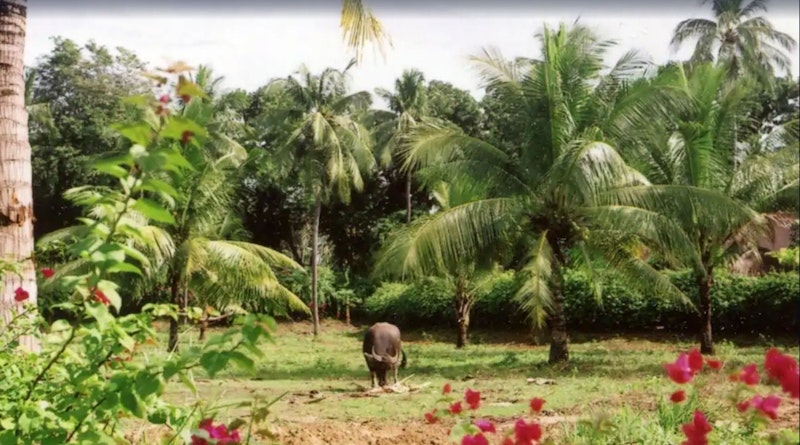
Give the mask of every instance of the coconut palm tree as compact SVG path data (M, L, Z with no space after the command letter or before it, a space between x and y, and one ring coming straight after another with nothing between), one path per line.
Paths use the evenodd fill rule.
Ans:
M456 347L461 348L467 345L471 311L479 292L492 284L493 272L496 268L495 256L488 251L474 258L454 258L452 262L443 263L440 270L428 269L429 272L436 273L445 278L453 292L452 300L455 318L458 328ZM434 213L416 219L413 224L401 227L391 235L377 256L375 267L375 276L407 278L424 275L422 270L413 268L409 270L405 266L409 257L413 257L418 232L425 229L427 223L436 217ZM431 186L432 195L439 206L436 212L449 210L456 206L479 199L484 188L479 184L466 181L459 183L449 183L435 180L435 185Z
M442 211L423 223L407 242L408 253L398 268L401 273L440 271L466 258L475 259L482 253L510 242L528 249L520 271L525 280L516 297L537 326L547 321L551 332L550 363L568 361L569 355L563 294L563 276L565 267L583 265L590 269L595 262L584 259L601 257L637 288L680 299L686 298L665 278L632 254L639 241L629 231L637 230L640 237L656 237L668 245L672 232L665 218L630 206L599 206L598 197L613 187L647 184L647 180L625 163L611 144L626 143L632 127L643 118L636 105L646 92L638 90L623 94L624 86L650 66L633 52L627 54L604 76L602 58L610 43L598 39L590 30L578 24L569 28L563 24L555 31L546 26L538 35L543 56L540 60L522 59L507 61L497 51L486 50L483 57L474 58L489 86L508 104L511 118L520 121L521 143L513 147L498 147L453 128L425 126L414 133L404 153L406 169L425 167L427 172L449 182L471 181L482 188L480 197Z
M737 142L736 125L748 112L749 79L729 80L727 66L704 63L695 66L689 71L682 65L674 66L660 75L672 88L652 96L663 114L653 111L649 126L642 125L641 134L651 138L638 146L639 151L626 158L651 180L652 186L621 190L614 198L622 204L634 204L672 219L686 241L681 249L672 249L668 254L671 264L691 267L698 290L701 328L700 337L701 352L711 354L714 350L711 320L711 290L715 271L727 265L745 250L755 248L756 239L763 234L765 220L759 212L767 209L782 199L792 196L796 209L798 157L796 146L774 147L764 150Z
M214 102L207 97L193 97L188 103L178 105L176 119L187 119L195 123L193 139L182 144L182 153L192 169L181 175L165 175L161 179L178 192L179 198L161 197L171 209L176 224L168 226L146 225L141 230L146 245L136 247L151 256L151 266L144 281L133 281L133 291L162 286L167 288L170 301L185 310L189 305L211 306L220 311L239 307L274 313L285 313L292 310L309 312L307 306L278 280L274 269L303 269L300 265L277 251L245 241L236 213L235 179L247 157L246 150L220 130L229 126L223 121L227 115L214 114ZM100 192L96 186L70 190L70 195L78 204L92 202ZM40 243L69 238L79 238L85 225L59 230L41 239ZM179 320L171 319L168 350L177 350ZM80 259L58 269L59 274L74 273L87 264ZM125 217L145 221L142 214L132 211ZM90 209L94 213L105 211L101 205ZM114 193L104 188L102 193Z
M734 75L748 73L756 75L761 81L768 82L772 80L772 74L775 67L790 72L791 62L786 52L795 51L796 41L787 34L776 30L763 15L755 15L767 11L768 0L702 0L702 4L711 3L715 20L693 18L684 20L676 26L671 44L675 51L689 39L698 39L691 61L699 62L717 60L727 63Z
M285 165L292 165L297 168L300 182L314 197L311 267L312 273L311 287L313 310L314 334L319 334L318 292L319 224L323 203L334 198L349 202L351 189L363 190L363 175L372 171L376 165L372 149L372 135L356 118L364 113L371 101L369 93L365 91L349 94L347 90L348 71L355 63L354 59L344 70L326 69L319 75L312 75L305 66L301 66L297 73L285 79L273 82L271 88L281 89L293 100L276 114L281 116L272 121L289 122L293 129L286 141L277 151L276 158Z
M404 70L400 78L396 79L394 93L381 88L376 89L377 95L386 101L393 115L374 130L380 141L377 145L376 156L384 167L393 163L398 164L403 161L397 158L400 148L406 142L407 138L416 127L426 121L427 103L427 98L424 74L417 70ZM406 175L406 199L407 223L411 223L412 211L412 171Z
M0 68L0 85L5 93L0 98L0 135L4 142L0 147L0 165L3 165L0 178L0 236L0 260L19 264L19 274L7 272L2 273L3 286L0 295L0 316L4 326L16 316L20 306L14 299L16 289L21 288L27 291L29 303L35 305L37 300L36 274L32 256L34 248L31 149L28 139L24 68L25 31L27 22L27 2L23 0L2 0L0 4L0 31L6 50L2 52ZM38 352L40 347L36 339L26 335L19 341L23 347L33 352Z

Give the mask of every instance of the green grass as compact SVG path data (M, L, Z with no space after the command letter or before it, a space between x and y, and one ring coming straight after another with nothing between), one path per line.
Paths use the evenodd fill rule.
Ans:
M275 406L271 419L277 425L303 424L306 431L316 424L339 425L343 429L366 422L373 424L415 424L417 429L426 428L419 420L438 401L443 383L451 382L455 391L461 393L468 387L482 391L483 404L479 414L502 422L525 413L531 396L546 398L545 417L569 420L549 427L545 430L560 437L566 443L577 443L588 434L585 426L573 424L576 417L586 418L601 413L613 414L607 439L596 439L591 443L679 443L680 424L686 422L690 413L689 406L674 414L670 403L659 413L658 401L664 401L676 387L666 379L662 365L695 345L694 341L664 335L647 337L573 336L569 365L558 367L546 365L548 345L530 345L524 334L474 333L473 337L478 343L461 350L455 349L449 332L406 332L403 337L409 365L400 375L411 387L424 387L409 393L366 397L362 388L369 385L369 375L360 349L363 328L354 328L335 323L324 323L321 337L314 339L307 323L281 325L274 344L266 343L261 347L266 357L258 363L256 373L245 373L232 367L210 380L198 374L200 395L206 402L225 403L247 400L255 396L273 398L288 392ZM726 375L748 363L762 364L765 348L775 345L797 357L799 349L796 344L753 339L749 342L719 341L717 357L726 362L721 373L705 373L696 379L704 409L711 419L737 420L736 413L724 396L733 387ZM753 438L742 439L741 427L720 425L715 432L728 443L752 443ZM195 397L176 383L168 390L168 399L193 404ZM793 414L780 418L778 424L798 432L795 402ZM528 377L553 379L554 385L527 384ZM184 346L196 343L196 332L187 332L182 339ZM221 412L223 418L244 415L244 411L228 409ZM440 435L445 444L446 430L432 430L427 434ZM760 387L760 394L781 391L774 387Z

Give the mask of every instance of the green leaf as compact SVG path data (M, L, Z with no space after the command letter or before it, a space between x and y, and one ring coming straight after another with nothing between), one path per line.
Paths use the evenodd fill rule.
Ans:
M126 253L126 255L140 262L141 266L145 268L149 268L151 263L147 257L143 254L134 248L126 245L121 245L122 250Z
M123 407L135 416L139 418L144 418L146 413L145 408L142 403L140 399L128 388L123 388L120 394L120 402Z
M153 394L162 394L164 387L164 383L159 374L152 374L148 372L144 372L139 374L134 381L134 385L136 392L142 400Z
M200 359L199 362L210 378L213 377L227 365L229 357L227 352L213 351L208 351L203 354Z
M126 262L122 262L113 265L105 270L110 274L117 273L134 273L140 276L143 276L141 269L136 266Z
M236 363L240 366L246 370L251 372L255 371L255 364L253 360L241 352L239 351L229 351L227 354L230 360Z
M207 137L207 133L204 128L188 118L177 116L170 119L161 132L161 137L168 138L180 141L183 137L184 132L191 132L194 137L200 136Z
M158 203L146 198L141 198L136 200L136 202L133 206L134 209L140 212L149 219L160 222L174 224L175 222L174 217Z
M101 280L97 285L98 289L102 291L109 301L111 306L115 308L118 313L121 306L121 298L117 291L117 284L113 282L106 280Z
M0 445L17 445L18 443L17 438L13 429L7 430L0 432Z
M147 123L141 122L142 123L130 124L112 125L112 127L124 137L135 144L146 146L150 144L153 134L151 128Z
M169 184L165 182L158 179L152 178L146 178L140 187L144 190L159 193L164 193L175 198L179 197L180 193L176 190Z
M184 385L186 387L192 392L192 394L196 396L198 393L198 391L194 381L189 373L182 371L178 373L179 379Z

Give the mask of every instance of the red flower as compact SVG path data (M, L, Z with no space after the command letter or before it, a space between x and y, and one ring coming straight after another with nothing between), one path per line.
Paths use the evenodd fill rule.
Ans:
M793 358L787 355L782 354L776 348L771 348L765 355L765 361L764 366L770 379L780 382L783 390L788 393L794 398L800 398L800 372L797 361Z
M682 425L682 430L688 440L682 442L682 445L707 445L708 443L707 434L712 431L712 427L708 422L704 414L699 411L694 411L693 422Z
M766 416L773 420L777 419L777 409L780 404L780 398L775 396L770 396L763 398L757 395L750 400L749 404Z
M750 407L751 403L749 400L747 401L739 402L737 405L737 409L741 412L743 413L744 412Z
M107 306L110 304L110 300L106 297L102 291L98 289L93 290L94 300Z
M43 268L41 271L44 278L51 278L54 274L54 270L50 268Z
M449 412L452 414L457 415L461 413L463 408L462 409L462 404L459 400L458 402L452 403L449 408Z
M443 387L442 392L444 395L448 394L452 392L452 388L450 383L446 383Z
M689 382L693 376L693 371L689 364L689 358L687 354L681 353L674 363L666 364L664 366L670 379L679 384L683 384Z
M426 412L424 416L427 422L431 424L435 423L439 420L438 419L435 414L435 412L431 411L433 412Z
M514 426L514 431L517 445L530 445L539 440L542 435L541 427L536 423L527 423L522 419L518 419Z
M473 410L477 410L480 405L481 399L480 392L471 390L472 389L467 389L465 393L465 400L469 406Z
M686 398L686 394L684 390L679 390L675 392L670 396L670 400L674 403L679 403L685 400Z
M693 348L689 353L688 358L688 363L691 370L693 374L695 374L701 371L703 367L703 356L697 348Z
M721 369L723 363L719 360L709 359L707 359L706 362L707 365L714 370L717 370Z
M181 142L185 144L191 141L194 135L193 131L186 130L182 133L181 138Z
M23 287L18 287L14 292L14 298L16 302L22 302L28 299L29 297L29 292L22 288Z
M545 400L540 398L532 398L529 405L532 412L537 413L541 411L543 406L545 402Z
M191 96L189 95L183 94L185 95L181 95L180 97L183 103L187 104L191 100Z
M513 440L509 437L505 437L501 445L515 445Z
M165 94L165 95L160 96L159 100L162 104L166 104L170 102L170 100L171 100L169 96Z
M496 433L496 429L494 424L490 421L481 419L482 420L477 420L473 423L484 433Z
M745 366L738 376L738 379L747 385L752 386L756 384L760 381L760 377L755 364L752 364Z
M461 445L489 445L489 443L484 435L480 433L474 435L467 435L463 436L461 441Z

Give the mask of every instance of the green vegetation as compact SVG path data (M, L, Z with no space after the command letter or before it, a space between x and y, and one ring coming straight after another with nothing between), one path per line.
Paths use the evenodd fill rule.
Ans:
M512 428L518 445L539 441L539 422L555 444L705 443L707 433L714 443L798 443L771 433L796 434L800 382L795 335L798 329L798 210L800 206L800 82L784 71L796 43L761 16L767 1L720 0L711 3L715 20L687 19L675 28L673 46L698 38L692 59L659 66L632 49L608 67L606 57L614 42L580 23L543 26L535 36L538 52L507 57L489 47L469 62L480 71L486 95L481 99L410 67L396 79L393 90L351 91L349 81L365 43L389 44L382 26L360 0L344 0L340 24L356 57L343 69L299 70L252 91L228 90L210 68L179 62L153 73L132 51L54 37L54 49L30 68L22 65L24 9L0 0L0 31L9 50L0 55L0 118L30 125L8 125L7 142L1 148L0 193L0 271L4 283L0 311L0 444L123 443L252 443L278 438L281 443L413 443L447 441L447 414L478 413L495 423L455 425L449 438L464 445L486 445L483 428ZM371 391L360 346L364 329L380 320L400 326L408 362L402 384ZM734 263L765 260L761 276L736 275ZM769 252L763 247L785 239L789 229L790 244Z

